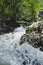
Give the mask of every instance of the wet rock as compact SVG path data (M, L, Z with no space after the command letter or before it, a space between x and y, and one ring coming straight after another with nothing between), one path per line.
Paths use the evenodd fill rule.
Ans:
M20 45L24 43L25 42L27 42L27 35L25 34L21 37L20 41Z
M26 64L25 60L22 64L22 65L26 65Z
M43 47L40 47L40 50L43 51Z
M36 44L32 45L33 47L38 48L38 46L39 45Z

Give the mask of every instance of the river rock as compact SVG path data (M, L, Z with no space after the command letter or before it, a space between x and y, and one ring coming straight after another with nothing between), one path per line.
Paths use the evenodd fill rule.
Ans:
M38 48L42 51L43 51L43 47Z
M25 42L27 42L27 35L25 34L21 37L20 41L20 45L24 43Z

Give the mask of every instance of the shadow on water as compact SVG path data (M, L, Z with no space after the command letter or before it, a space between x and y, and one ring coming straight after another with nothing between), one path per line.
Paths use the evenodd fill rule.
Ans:
M0 63L0 65L11 65L8 63Z

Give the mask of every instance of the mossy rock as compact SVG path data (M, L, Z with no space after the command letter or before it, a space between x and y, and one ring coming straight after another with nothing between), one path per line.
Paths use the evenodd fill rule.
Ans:
M35 28L33 27L31 28L27 28L26 33L26 34L30 34L31 32L35 30Z

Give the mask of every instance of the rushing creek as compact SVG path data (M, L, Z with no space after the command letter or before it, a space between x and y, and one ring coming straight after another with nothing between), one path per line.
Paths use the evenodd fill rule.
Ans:
M43 65L43 52L42 52L38 49L35 48L28 44L28 42L26 42L21 45L20 44L20 40L21 36L24 36L22 35L26 33L24 28L22 26L20 27L19 27L12 32L14 33L11 33L0 35L0 65Z

